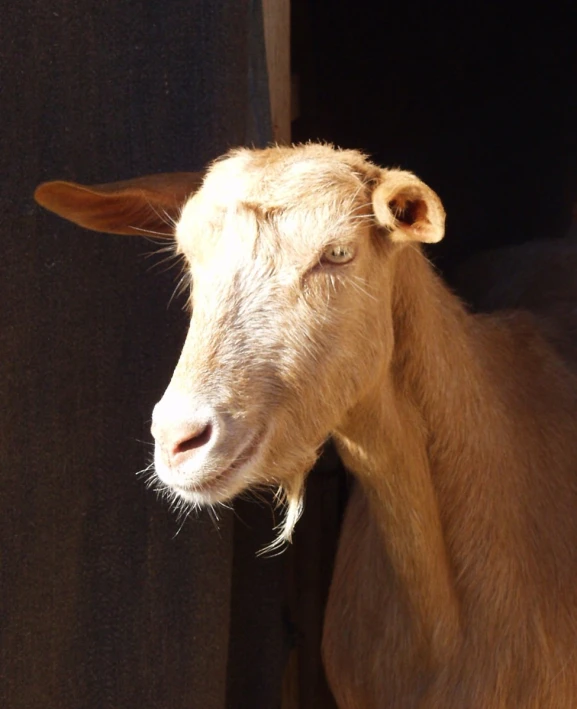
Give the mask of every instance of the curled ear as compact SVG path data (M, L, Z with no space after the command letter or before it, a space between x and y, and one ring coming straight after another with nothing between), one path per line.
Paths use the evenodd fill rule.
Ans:
M200 188L204 173L166 173L137 178L130 180L106 184L87 186L65 181L46 182L37 187L34 194L35 199L40 205L62 217L88 229L107 233L144 235L148 233L170 236L174 235L174 225L180 215L180 210L189 197Z
M379 224L390 230L390 239L397 241L416 241L428 243L436 243L444 237L445 212L440 200L434 191L410 172L398 170L383 170L380 181L373 192L372 199L374 214Z

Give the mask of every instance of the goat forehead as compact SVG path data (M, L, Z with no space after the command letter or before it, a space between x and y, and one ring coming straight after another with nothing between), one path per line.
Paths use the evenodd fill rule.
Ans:
M264 256L267 260L271 260L275 251L273 233L268 224L262 224L257 213L242 203L218 204L203 199L201 195L197 195L186 204L176 228L176 235L179 248L185 255L193 267L193 271L201 269L216 269L220 274L234 271Z
M285 268L308 268L326 245L341 241L351 241L364 231L362 201L355 205L353 200L341 200L336 202L326 195L316 200L314 205L307 208L298 202L289 208L278 210L263 210L259 204L241 202L228 205L207 204L200 194L187 203L177 227L177 238L179 247L194 267L217 268L221 271L230 269L235 263L237 268L252 261L263 261L275 270Z
M241 253L256 255L257 251L278 252L278 261L282 261L282 250L288 255L306 257L308 250L317 248L327 242L347 236L355 227L357 219L367 203L366 187L362 180L348 171L336 176L328 168L319 170L319 166L310 162L294 164L288 174L278 174L276 168L272 177L266 168L245 172L235 165L236 172L228 169L211 173L200 191L190 199L183 209L177 228L177 240L184 253L191 252L192 258L207 256L217 249L221 256L240 257Z
M203 191L214 202L219 202L223 196L232 201L255 203L264 208L284 208L304 200L304 206L314 205L319 196L331 192L335 199L356 192L364 182L357 166L353 166L332 150L319 154L305 150L291 150L273 149L269 151L241 151L213 165L206 178Z

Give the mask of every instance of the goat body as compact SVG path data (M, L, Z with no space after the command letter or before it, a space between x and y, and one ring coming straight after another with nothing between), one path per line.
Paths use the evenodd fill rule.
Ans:
M530 314L510 312L491 316L470 316L437 278L420 254L405 253L395 277L395 354L389 376L379 387L378 397L355 408L336 437L343 460L360 481L346 514L325 622L324 656L331 685L342 707L536 708L575 707L577 684L577 514L577 382L569 366L546 344Z
M157 473L168 487L193 504L214 504L259 485L280 485L290 506L284 535L287 539L298 516L303 482L324 440L331 434L356 483L343 526L325 621L323 652L328 679L340 709L573 709L577 704L577 386L573 348L564 329L576 320L574 303L569 297L560 322L554 309L473 316L442 282L422 253L419 242L434 242L443 237L444 213L437 195L409 172L379 169L356 152L309 144L302 147L236 151L212 166L199 189L201 176L166 176L92 188L66 183L48 183L37 190L38 202L88 228L119 233L172 232L160 210L176 221L177 248L186 258L193 282L191 327L179 364L154 417Z

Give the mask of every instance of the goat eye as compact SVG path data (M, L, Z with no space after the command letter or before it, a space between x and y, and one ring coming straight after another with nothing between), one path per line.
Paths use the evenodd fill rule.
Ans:
M324 250L321 257L321 262L336 264L345 264L352 260L354 256L354 251L351 246L339 245L331 245Z

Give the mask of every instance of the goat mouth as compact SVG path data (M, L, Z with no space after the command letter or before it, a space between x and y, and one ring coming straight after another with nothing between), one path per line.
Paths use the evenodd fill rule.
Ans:
M220 502L231 497L227 492L233 482L256 455L265 437L266 431L264 427L258 431L241 450L234 459L224 470L209 478L198 483L191 483L185 486L173 485L174 489L185 498L202 504L203 500L198 498L204 498L207 503L216 500L210 498L218 497Z

